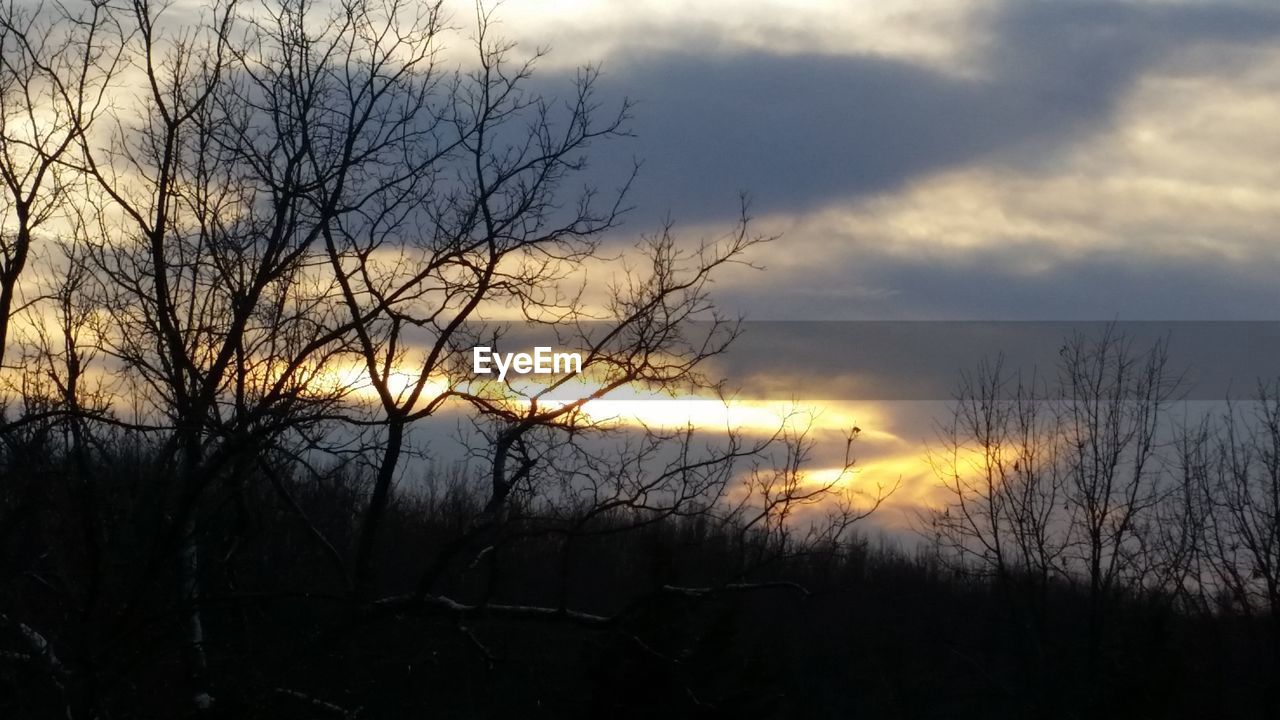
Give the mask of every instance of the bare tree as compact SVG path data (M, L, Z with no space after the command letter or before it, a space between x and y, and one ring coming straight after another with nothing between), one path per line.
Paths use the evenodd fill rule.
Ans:
M950 416L939 426L937 447L929 449L928 459L945 493L946 505L930 512L926 529L936 550L955 572L991 580L1001 594L1022 651L1036 707L1053 701L1044 695L1046 656L1045 645L1050 583L1070 577L1068 550L1073 542L1075 514L1067 501L1068 466L1057 415L1046 384L1032 372L1029 377L1005 368L1003 355L992 361L984 361L973 374L963 373Z
M1135 349L1133 340L1111 325L1096 336L1074 335L1062 346L1057 374L1049 385L1005 371L1002 359L981 365L974 376L963 376L950 419L940 430L940 448L929 456L949 501L928 518L936 546L964 572L978 570L1006 590L1017 622L1031 631L1027 634L1038 663L1050 583L1054 578L1085 583L1088 611L1086 646L1092 677L1098 676L1109 611L1123 590L1150 587L1159 592L1190 582L1201 507L1188 485L1194 472L1194 449L1187 446L1181 483L1165 483L1165 466L1159 461L1163 412L1177 384L1167 370L1167 348L1162 340L1144 352Z
M629 104L605 108L597 99L598 70L583 68L564 103L531 90L536 60L518 61L514 45L493 39L490 11L477 8L473 61L452 72L441 61L441 39L448 30L439 4L386 0L347 0L331 6L291 0L250 7L222 1L179 19L166 7L141 0L122 7L96 3L64 31L14 10L0 24L4 55L4 178L17 224L0 260L5 329L22 291L36 236L61 222L62 238L49 243L39 299L44 317L26 333L25 422L46 468L64 474L75 491L86 570L83 586L62 583L63 600L82 617L79 635L44 634L24 619L4 620L28 645L21 658L42 666L68 700L68 716L102 716L94 679L120 657L180 656L162 672L182 676L182 705L198 714L212 710L218 687L214 608L288 596L280 591L242 592L236 571L257 561L245 529L262 501L279 502L341 584L314 594L347 609L333 631L354 643L353 625L393 613L449 615L482 652L489 652L462 622L488 613L621 629L626 615L575 607L572 555L593 539L691 519L740 540L737 558L706 584L657 583L653 595L692 599L780 586L766 572L806 553L837 551L853 524L875 509L893 488L851 486L852 435L840 477L813 482L805 471L811 441L781 418L778 432L750 435L730 427L710 441L693 428L648 428L595 418L592 404L626 388L715 398L724 386L708 367L739 335L739 320L718 314L709 292L713 278L769 238L753 234L745 200L739 222L721 237L685 243L667 226L628 249L610 249L632 175L624 173L613 192L577 188L592 144L625 134ZM474 422L474 451L485 467L482 498L452 535L420 549L408 583L380 583L373 570L394 548L382 542L408 462L413 424L448 410ZM582 369L545 383L474 379L466 362L472 344L505 342L502 313L581 351ZM549 538L560 544L556 603L503 602L501 556ZM103 529L122 524L120 489L94 473L131 453L139 471L126 509L135 538ZM308 497L328 485L350 492L350 504L315 510ZM328 709L341 707L301 691L276 687L277 695ZM582 283L589 262L613 268L608 279ZM481 588L458 593L479 571L491 574ZM354 396L367 383L374 402ZM39 421L52 407L58 423ZM641 647L644 633L624 630Z
M0 181L5 185L0 209L0 335L0 369L12 342L13 316L37 300L30 287L19 284L42 240L56 236L67 221L77 179L65 166L108 106L110 88L120 71L122 45L119 26L105 5L95 4L77 13L69 9L29 9L12 2L0 9ZM29 299L21 300L25 290Z
M1154 508L1137 524L1135 540L1139 548L1134 555L1135 569L1130 580L1135 591L1145 594L1166 610L1176 608L1191 612L1208 613L1211 609L1207 593L1212 591L1212 575L1208 561L1206 530L1209 526L1211 506L1204 492L1205 479L1215 464L1213 443L1214 423L1208 414L1185 418L1179 426L1170 430L1172 437Z
M207 687L199 579L200 501L212 485L223 483L235 493L249 459L270 449L283 435L309 423L343 395L344 388L326 389L314 380L343 342L343 331L329 311L333 285L315 248L323 231L339 211L358 211L312 193L317 179L305 163L307 133L259 111L244 60L264 52L277 68L289 69L290 57L270 58L272 36L253 18L240 25L235 3L214 5L197 26L177 30L146 2L134 4L129 20L136 33L128 54L145 89L134 105L119 109L112 135L101 140L82 137L80 170L92 181L86 224L96 224L89 250L104 293L99 302L113 318L105 348L140 385L154 408L151 422L165 428L161 463L172 480L156 539L118 633L138 621L137 613L161 567L172 558L178 565L177 603L188 609L184 646L194 706L204 710L213 702ZM333 170L340 175L356 172L360 163L349 161ZM256 154L261 142L274 149L267 155Z
M1088 581L1089 613L1088 645L1091 668L1097 673L1109 607L1124 578L1139 567L1141 529L1160 498L1159 480L1161 472L1156 456L1163 413L1178 384L1167 368L1167 341L1158 341L1146 351L1135 350L1133 339L1109 327L1096 337L1074 336L1063 346L1059 380L1060 424L1067 461L1067 501L1076 514L1073 554Z
M89 475L58 464L59 457L84 458L90 441L83 416L102 412L104 399L84 378L86 347L81 334L87 324L83 288L89 281L80 255L62 251L74 245L73 217L79 178L71 167L84 138L107 112L111 86L122 70L122 35L111 11L100 3L82 7L29 7L12 1L0 9L0 238L0 412L17 394L24 406L18 418L0 417L0 456L27 470L5 478L5 490L30 498L34 487L48 485L50 494L65 492L70 502L63 508L81 529L78 542L58 553L55 561L77 603L78 653L86 651L83 629L92 623L101 584L100 547L94 493ZM79 677L76 666L60 659L68 648L55 646L67 636L41 628L39 619L7 619L34 647L38 665L46 668L64 700L67 714L89 712L94 704L93 688ZM22 523L20 505L13 516L0 517L0 528L11 529Z
M1269 620L1272 651L1275 661L1280 665L1280 383L1261 383L1252 402L1233 403L1216 425L1214 436L1208 443L1211 455L1201 465L1197 475L1201 495L1207 505L1204 551L1213 575L1230 612L1264 616Z
M976 567L1007 584L1017 578L1031 582L1040 594L1052 578L1067 572L1064 554L1070 541L1071 515L1062 509L1066 477L1058 428L1046 388L1033 374L1028 380L1005 370L1003 358L981 364L974 375L963 374L948 421L939 428L939 448L930 451L930 463L947 493L949 504L931 516L930 527L937 541L965 567Z
M0 368L4 363L9 343L12 314L22 309L19 281L26 269L41 234L46 233L65 215L68 187L72 183L63 165L104 110L108 90L120 67L119 33L110 12L100 3L78 13L62 7L55 11L34 11L11 1L0 9L0 182L5 187L0 203Z

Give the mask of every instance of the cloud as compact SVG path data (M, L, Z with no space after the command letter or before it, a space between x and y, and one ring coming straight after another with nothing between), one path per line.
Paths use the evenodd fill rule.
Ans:
M700 52L761 51L773 54L868 54L927 63L945 69L973 40L967 29L969 19L991 0L890 0L872 3L841 3L828 0L703 0L697 3L674 4L666 0L508 0L498 14L500 32L512 34L525 48L550 46L555 51L543 61L564 69L584 62L614 59L632 54L658 55L697 47Z
M1168 4L1067 1L1056 3L1005 2L982 15L983 25L968 29L983 40L968 52L962 72L950 72L928 63L879 54L781 53L727 48L710 37L703 46L691 40L683 50L640 48L618 53L606 61L607 84L617 101L623 92L637 102L632 128L637 139L596 148L594 161L600 178L612 177L635 156L645 163L632 199L646 222L666 212L685 222L722 218L734 211L737 190L749 191L761 212L797 212L892 191L934 173L966 166L1051 167L1061 153L1110 126L1125 96L1148 70L1171 56L1208 45L1246 45L1280 38L1280 9L1251 4ZM1199 63L1220 66L1233 60L1231 53L1200 54Z
M1081 253L1056 253L1047 245L970 248L953 255L902 255L867 243L846 247L838 259L815 260L808 266L768 270L768 285L743 279L734 284L722 283L716 299L753 319L875 319L1092 320L1117 318L1127 320L1275 320L1280 303L1280 290L1273 279L1280 273L1280 261L1242 263L1191 254L1170 257L1148 252L1142 247L1118 246Z

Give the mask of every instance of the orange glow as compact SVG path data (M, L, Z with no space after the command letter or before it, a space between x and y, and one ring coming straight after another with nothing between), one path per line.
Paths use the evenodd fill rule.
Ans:
M367 368L363 363L354 362L345 365L324 368L315 373L308 383L309 387L319 394L331 393L337 391L344 391L353 399L364 402L378 402L379 395L371 379ZM387 389L395 399L405 400L412 391L420 377L418 373L396 369L391 371L386 378ZM421 396L421 402L428 402L449 390L451 385L445 377L427 377Z

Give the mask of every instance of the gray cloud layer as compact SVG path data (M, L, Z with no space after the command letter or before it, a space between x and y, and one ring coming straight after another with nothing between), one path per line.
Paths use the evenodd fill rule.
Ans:
M850 267L828 264L805 272L807 283L792 278L768 284L766 293L746 286L718 293L719 298L753 318L820 319L1072 320L1103 319L1144 320L1274 320L1280 317L1280 286L1275 281L1280 265L1274 262L1243 266L1227 263L1207 264L1197 258L1157 258L1120 249L1079 258L1057 260L1046 270L1032 274L1011 270L1009 252L1001 247L970 251L965 262L940 262L882 254L869 247L849 261Z
M904 61L871 56L787 55L685 51L658 55L633 54L608 61L608 86L638 101L633 127L638 139L599 148L596 169L605 178L636 156L646 163L632 198L645 222L668 211L684 222L713 219L734 211L737 190L749 191L761 211L801 211L827 203L891 190L907 181L948 168L975 163L1032 166L1050 162L1059 151L1106 124L1125 92L1144 71L1174 51L1210 42L1244 44L1280 38L1280 9L1258 4L1159 5L1112 2L1007 2L971 31L990 40L974 55L974 73L950 73Z

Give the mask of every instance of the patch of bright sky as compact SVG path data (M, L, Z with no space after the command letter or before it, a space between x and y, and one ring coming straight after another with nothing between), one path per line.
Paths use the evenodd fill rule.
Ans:
M661 0L510 0L498 7L499 33L521 41L522 47L551 46L555 52L546 60L550 66L570 66L638 51L649 52L696 47L701 51L757 50L777 53L872 54L909 60L956 72L956 59L967 54L977 35L968 28L971 16L988 3L978 0L887 0L883 2L833 2L829 0L710 0L694 3L674 3ZM461 5L452 8L458 22L468 19Z

